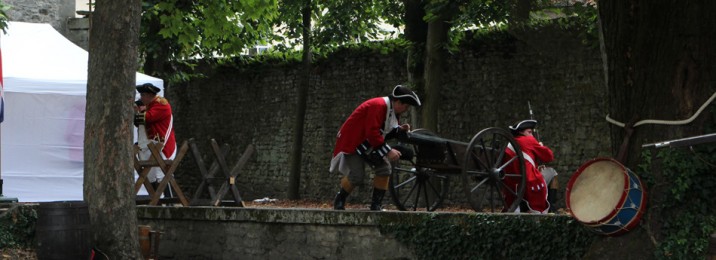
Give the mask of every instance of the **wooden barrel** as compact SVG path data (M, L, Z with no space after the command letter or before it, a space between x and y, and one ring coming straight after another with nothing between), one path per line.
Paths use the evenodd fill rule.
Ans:
M90 243L90 222L88 210L86 203L82 201L61 201L55 202L40 203L38 210L38 218L36 223L37 259L88 259L91 248Z

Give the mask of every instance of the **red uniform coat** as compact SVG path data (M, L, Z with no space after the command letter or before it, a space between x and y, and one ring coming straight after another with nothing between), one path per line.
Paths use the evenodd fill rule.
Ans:
M532 136L517 136L515 139L520 147L525 156L526 189L524 199L528 201L529 206L532 210L545 213L548 208L547 201L547 186L543 177L537 167L541 163L548 163L554 160L553 152L548 147L540 145L538 141ZM519 173L519 166L517 160L505 168L506 173L511 174L515 174ZM508 177L505 181L506 186L514 190L518 184L517 179ZM504 192L506 201L506 205L511 205L515 198L508 192ZM505 162L515 156L515 152L507 148ZM527 158L531 158L532 162Z
M176 147L175 137L173 127L172 109L167 99L157 96L150 104L146 105L145 112L145 121L147 136L150 140L159 140L165 143L162 152L166 158L170 158L175 151Z
M356 148L362 143L366 141L370 144L371 148L377 148L381 146L387 146L388 152L391 148L385 144L384 131L388 108L384 97L377 97L367 100L356 108L342 126L339 131L333 154L334 157L340 153L353 154L356 152Z

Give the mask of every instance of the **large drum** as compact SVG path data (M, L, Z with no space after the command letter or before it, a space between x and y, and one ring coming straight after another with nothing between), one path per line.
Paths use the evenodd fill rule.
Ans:
M631 171L615 160L610 158L597 158L583 164L575 174L570 178L566 190L566 205L568 209L575 218L598 233L615 236L631 230L637 226L645 209L646 197L646 192L639 178Z

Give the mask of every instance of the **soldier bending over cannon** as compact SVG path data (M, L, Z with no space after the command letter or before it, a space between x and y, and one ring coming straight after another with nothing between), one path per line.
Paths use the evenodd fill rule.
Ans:
M365 173L365 163L369 164L374 170L372 202L370 208L372 210L381 210L381 202L388 188L391 171L391 162L400 159L401 152L389 146L385 140L395 137L399 131L405 132L410 130L410 126L406 124L400 125L398 120L400 115L407 111L412 106L421 106L418 96L408 88L398 84L389 96L372 98L364 102L355 109L341 127L337 135L337 139L330 166L330 173L341 173L340 190L334 199L334 210L344 210L346 199L356 186L361 186Z

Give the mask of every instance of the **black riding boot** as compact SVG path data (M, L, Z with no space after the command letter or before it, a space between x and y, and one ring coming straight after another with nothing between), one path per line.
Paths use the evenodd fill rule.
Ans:
M382 190L374 188L373 191L372 198L372 202L369 210L378 211L382 210L382 206L381 206L383 198L385 194L386 190Z
M333 205L334 205L334 210L345 210L345 203L346 199L350 193L341 188L340 190L335 197Z

